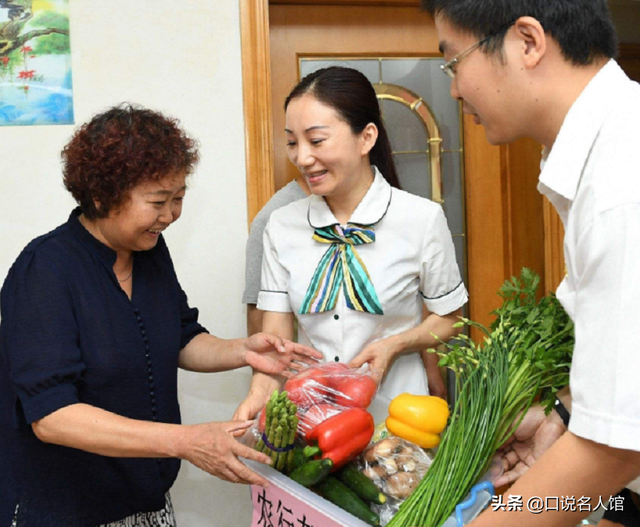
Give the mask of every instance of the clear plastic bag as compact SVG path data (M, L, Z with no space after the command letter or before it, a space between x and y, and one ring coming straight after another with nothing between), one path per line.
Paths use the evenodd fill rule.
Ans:
M367 408L377 392L378 387L373 374L367 365L357 369L351 368L343 363L324 363L307 368L288 380L282 389L287 392L287 398L297 406L298 428L298 436L305 441L307 434L316 426L330 417L350 408L356 407ZM240 438L243 444L253 447L258 443L265 431L266 413L264 407L256 417L255 424Z
M392 435L370 445L360 456L358 460L358 467L387 497L387 502L383 505L372 505L372 509L380 516L382 526L386 525L397 512L402 502L410 496L427 472L433 459L433 454L406 440Z
M299 435L304 438L316 426L330 417L349 408L358 407L365 409L370 405L377 391L378 387L373 374L366 365L355 370L343 363L325 363L320 365L309 367L287 381L283 388L287 393L289 398L297 405L299 422L298 427Z
M260 412L257 419L253 424L244 434L240 442L271 457L273 468L281 472L285 471L293 462L293 452L296 442L298 426L297 406L289 399L286 393L275 390L266 405Z

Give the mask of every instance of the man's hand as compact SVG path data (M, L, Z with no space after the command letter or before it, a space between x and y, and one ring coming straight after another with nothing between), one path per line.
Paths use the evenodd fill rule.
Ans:
M263 333L258 333L246 339L244 346L244 354L246 363L258 371L272 375L280 375L287 378L292 376L323 358L321 353L309 347L298 344L271 334Z
M539 406L534 406L527 413L515 433L499 453L503 458L503 466L505 473L495 481L495 487L500 487L514 482L535 464L538 459L566 432L566 428L560 417L553 411L549 416L545 416L543 408Z

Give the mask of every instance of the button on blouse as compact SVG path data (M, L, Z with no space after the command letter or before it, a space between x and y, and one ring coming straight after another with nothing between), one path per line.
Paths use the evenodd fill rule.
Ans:
M466 303L468 296L457 265L453 243L442 208L433 202L391 187L375 167L375 177L372 185L348 223L372 227L375 232L375 242L356 246L355 250L366 267L383 310L382 315L356 311L347 307L342 289L334 310L319 313L299 314L314 272L329 246L312 239L315 229L339 224L323 197L313 195L273 211L265 231L262 281L257 308L268 311L297 313L299 341L323 352L326 360L350 361L371 342L411 329L421 322L423 302L430 312L443 315L453 312ZM406 391L418 394L429 393L426 373L419 354L403 355L396 360L381 389L384 395L392 397Z
M83 402L132 419L180 424L177 390L178 357L181 349L197 334L207 331L198 323L198 310L190 307L177 279L166 244L161 236L154 249L134 254L133 287L131 301L121 289L111 268L117 255L87 232L78 220L79 209L74 210L67 223L30 243L14 263L4 284L1 297L0 360L0 470L0 525L9 525L16 505L20 503L20 527L97 525L123 518L136 512L162 509L166 493L177 476L180 462L176 459L111 458L40 442L29 425L65 406Z

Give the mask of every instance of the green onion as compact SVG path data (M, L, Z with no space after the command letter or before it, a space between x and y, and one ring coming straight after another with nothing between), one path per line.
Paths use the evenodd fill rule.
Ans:
M490 329L464 318L457 326L477 327L486 337L479 345L464 334L453 344L445 344L448 353L439 353L441 357L440 365L448 367L454 371L459 392L449 423L430 469L410 498L403 503L387 527L440 527L447 519L473 486L486 472L496 451L509 439L526 412L538 395L548 414L552 409L556 392L568 384L570 363L574 343L572 322L553 294L536 301L539 276L527 269L523 269L520 277L505 282L498 294L503 298L503 306L494 312L497 317Z

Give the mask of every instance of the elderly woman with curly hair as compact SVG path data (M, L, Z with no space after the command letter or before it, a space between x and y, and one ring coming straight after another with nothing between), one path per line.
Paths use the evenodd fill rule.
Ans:
M229 481L267 485L265 480L238 461L237 455L267 463L270 458L238 443L232 436L249 426L251 422L239 421L181 425L177 391L177 368L208 373L248 366L265 373L286 375L319 357L317 352L271 335L259 334L246 339L223 340L210 335L198 322L198 311L190 306L179 283L162 232L180 217L187 186L185 180L198 162L197 144L182 131L177 122L153 111L123 105L102 113L80 128L63 151L65 185L79 204L64 224L28 244L12 267L2 289L0 351L0 526L40 527L176 525L168 492L184 459L216 476Z

